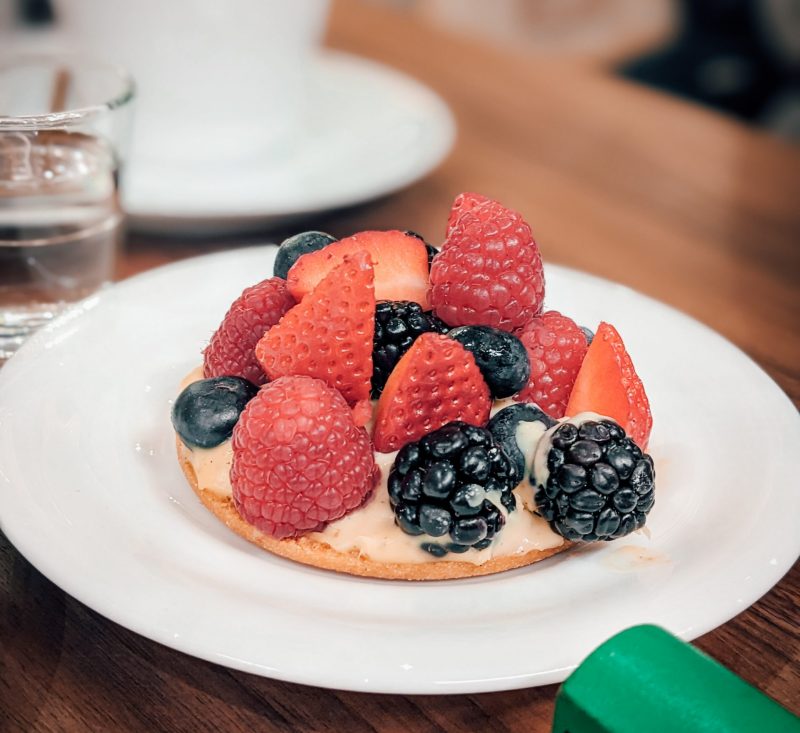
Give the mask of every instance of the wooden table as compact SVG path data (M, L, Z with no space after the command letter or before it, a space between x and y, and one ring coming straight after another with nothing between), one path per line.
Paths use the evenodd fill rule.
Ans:
M391 11L349 0L336 3L331 22L330 45L378 59L417 76L441 93L453 107L459 123L459 139L453 154L437 172L404 192L359 208L318 217L313 226L340 235L367 228L411 228L439 241L451 199L461 190L484 191L526 214L548 261L574 266L630 285L701 319L751 354L796 402L800 399L800 304L797 287L800 270L800 152L716 114L579 66L538 62L451 37ZM256 677L203 662L153 643L102 618L62 592L30 566L0 534L0 731L470 731L549 731L556 686L484 695L399 697L325 691ZM698 640L698 646L793 711L800 714L800 569L797 565L768 595L736 618ZM231 246L228 240L166 242L132 235L119 274L125 276L166 262Z

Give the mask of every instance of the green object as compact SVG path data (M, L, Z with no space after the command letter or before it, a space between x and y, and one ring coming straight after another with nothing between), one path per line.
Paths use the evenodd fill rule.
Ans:
M613 637L590 654L561 687L557 697L553 728L554 733L800 733L800 719L786 710L709 657L656 626L644 625L628 629Z

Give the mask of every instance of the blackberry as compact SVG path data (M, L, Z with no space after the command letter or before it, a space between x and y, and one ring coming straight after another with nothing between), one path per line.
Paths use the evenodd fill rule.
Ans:
M290 269L302 255L322 249L332 243L338 240L331 235L323 232L313 231L308 231L297 234L286 239L280 245L274 262L273 275L286 279Z
M639 448L616 422L607 419L581 423L563 422L545 436L537 449L535 464L541 465L540 451L546 451L546 469L539 468L543 475L538 477L531 475L531 482L536 485L534 500L539 514L549 522L554 531L571 541L614 540L644 526L646 518L654 503L654 465L651 457Z
M435 247L427 242L422 235L412 230L404 230L404 234L420 239L425 245L428 257L428 269L430 270L431 265L434 257L435 257L439 250Z
M221 376L199 380L189 385L180 393L173 406L171 417L174 428L183 442L190 447L212 448L230 437L243 409L258 391L258 387L242 377Z
M489 326L469 325L455 328L448 333L449 337L457 341L473 354L477 365L481 371L493 398L504 398L513 395L527 385L530 375L530 361L526 348L518 338L512 334Z
M512 462L513 473L513 479L516 485L524 479L526 463L523 449L528 447L518 445L517 431L521 422L538 422L542 424L540 430L544 431L555 425L557 422L535 405L528 403L516 403L500 410L489 421L487 428Z
M388 378L398 361L420 335L427 332L433 332L441 334L447 333L449 327L429 312L424 312L419 304L411 301L380 301L376 304L375 327L372 358L373 362L372 389L371 393L373 398L378 398L382 392Z
M512 492L516 485L512 463L488 430L456 421L429 433L419 441L407 444L398 452L388 478L388 491L396 522L401 529L411 535L428 535L420 547L434 556L441 557L449 552L460 553L470 548L485 549L505 524L505 516L494 502L498 502L509 512L516 510L516 498Z

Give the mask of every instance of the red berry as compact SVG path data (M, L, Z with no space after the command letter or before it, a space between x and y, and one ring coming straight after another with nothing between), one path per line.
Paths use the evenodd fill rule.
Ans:
M529 382L515 397L515 401L536 403L543 411L555 418L563 417L577 375L587 351L586 336L573 320L555 311L547 311L529 322L517 335L527 350L531 368Z
M441 250L432 262L430 274L431 288L430 299L434 313L450 326L471 325L486 325L508 331L521 327L540 312L544 296L544 278L541 257L528 225L519 214L491 200L459 214Z
M203 371L206 378L221 376L236 376L245 378L256 384L263 384L267 379L256 358L254 350L257 343L268 329L279 321L282 316L295 304L293 297L288 293L285 280L274 276L246 289L233 303L203 353L204 360Z
M317 379L302 376L280 378L264 386L245 408L234 429L232 439L233 459L230 473L235 506L242 517L261 531L279 539L296 536L320 529L361 505L372 491L379 475L369 437L364 429L354 425L351 411L341 394Z
M375 304L373 284L373 269L367 252L360 252L343 260L321 281L310 295L284 315L278 324L269 330L256 346L256 356L269 379L290 375L305 375L319 378L340 391L350 404L369 399L371 383Z
M470 211L478 206L491 201L489 198L480 194L468 192L463 192L456 197L452 206L448 219L446 236L449 236L456 223L463 213Z
M302 255L289 271L287 278L288 289L299 302L334 268L342 262L345 257L360 251L368 251L373 263L375 275L375 297L380 300L407 300L420 303L424 308L428 308L427 292L428 286L428 254L424 242L415 236L398 231L365 231L333 243L318 251Z
M592 343L589 347L571 393L565 414L575 415L581 412L591 411L615 419L642 449L646 449L652 426L652 417L648 399L641 381L636 372L631 359L618 332L612 325L603 322L599 326Z
M422 334L402 357L390 375L378 404L373 438L377 451L391 452L454 420L458 420L479 426L485 425L492 405L488 388L472 354L456 341L445 336L429 332Z

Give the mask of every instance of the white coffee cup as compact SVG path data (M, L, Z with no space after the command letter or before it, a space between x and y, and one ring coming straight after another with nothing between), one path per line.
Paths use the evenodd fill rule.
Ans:
M313 54L322 37L329 0L78 0L55 0L60 38L78 51L125 66L135 77L138 94L132 157L168 164L171 159L198 165L267 156L286 149L303 118L307 101L308 75Z

